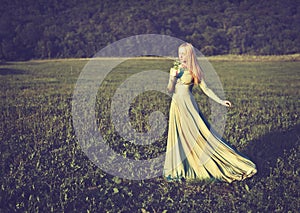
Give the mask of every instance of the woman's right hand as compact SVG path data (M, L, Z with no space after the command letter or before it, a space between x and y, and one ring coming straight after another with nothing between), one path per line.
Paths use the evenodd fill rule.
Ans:
M232 107L232 105L230 101L226 100L224 100L223 102L222 100L222 105L226 106L227 107Z

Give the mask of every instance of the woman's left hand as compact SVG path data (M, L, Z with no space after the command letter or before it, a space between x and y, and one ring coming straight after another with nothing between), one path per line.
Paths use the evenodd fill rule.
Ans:
M225 99L222 103L222 105L226 106L227 107L232 107L232 105L230 101L226 100Z

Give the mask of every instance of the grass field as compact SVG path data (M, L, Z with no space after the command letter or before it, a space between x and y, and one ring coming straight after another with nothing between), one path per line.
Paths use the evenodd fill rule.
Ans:
M0 137L1 141L0 154L1 212L175 212L296 212L300 209L299 180L300 162L299 158L300 126L300 62L291 60L226 60L219 58L212 58L211 62L219 76L227 98L235 106L228 110L224 136L231 144L255 162L258 168L258 174L247 180L230 184L221 182L167 182L161 177L137 181L118 178L104 172L89 160L79 145L72 124L71 101L77 78L88 60L75 60L9 62L0 64L0 80L1 84L0 97ZM123 80L143 69L158 69L168 71L172 61L153 59L128 59L109 74L99 89L96 106L99 128L110 146L117 152L128 158L137 159L149 159L164 153L166 146L166 135L152 145L140 146L122 140L115 130L110 120L110 102L115 90ZM155 107L167 116L170 98L160 98L159 94L154 92L134 99L130 113L132 125L139 131L149 130L148 116ZM196 99L205 115L209 114L207 99L198 88L194 92Z

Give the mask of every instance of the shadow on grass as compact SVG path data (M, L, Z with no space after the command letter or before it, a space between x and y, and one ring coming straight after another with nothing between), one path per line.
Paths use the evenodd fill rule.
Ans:
M23 70L16 69L4 68L0 68L0 75L18 75L27 74L27 71Z
M276 167L277 160L280 156L282 158L286 157L284 153L286 152L289 153L293 148L297 149L300 144L300 124L292 127L289 130L283 131L272 132L267 134L256 140L252 141L249 145L243 152L252 160L256 163L258 171L258 176L263 177L267 177L270 173L270 168Z

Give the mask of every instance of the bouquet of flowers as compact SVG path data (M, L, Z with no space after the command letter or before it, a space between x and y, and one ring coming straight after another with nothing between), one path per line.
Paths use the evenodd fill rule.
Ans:
M175 77L178 78L180 78L183 74L185 69L182 64L179 60L176 60L173 65L173 66L170 70L170 74Z

